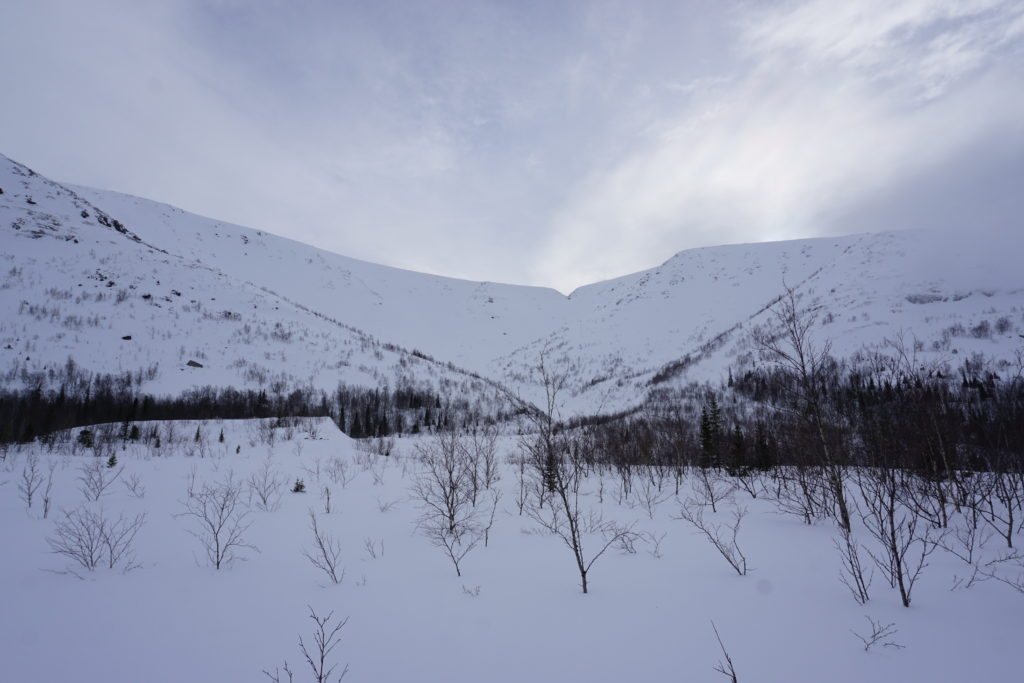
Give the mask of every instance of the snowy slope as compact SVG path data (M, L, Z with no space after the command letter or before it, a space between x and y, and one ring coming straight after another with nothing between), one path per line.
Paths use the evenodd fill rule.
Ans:
M201 217L170 206L117 193L78 188L74 189L135 227L146 240L180 254L188 262L215 264L221 271L241 281L254 283L393 343L439 357L479 372L486 371L493 356L507 354L550 330L550 324L564 316L569 305L565 297L553 289L467 281L419 273L360 261L270 234Z
M71 358L81 367L94 372L130 373L152 393L173 393L203 385L288 389L302 385L330 391L341 381L375 387L386 381L393 387L401 380L481 397L496 395L496 388L465 373L387 345L358 330L218 269L214 263L197 261L146 242L78 193L38 176L19 164L0 158L0 229L2 236L0 300L0 361L7 384L45 382ZM201 364L201 368L188 366L189 360Z
M993 269L991 260L998 247L934 249L935 238L922 233L894 232L698 249L681 252L656 268L581 288L566 297L551 289L464 281L366 263L258 231L197 216L166 205L112 192L56 185L5 159L0 177L0 224L4 236L2 255L9 263L0 299L4 313L0 336L4 368L62 363L68 356L93 369L134 370L160 361L159 389L171 392L195 384L293 380L328 387L344 380L372 385L418 366L432 375L448 371L417 357L387 350L375 341L416 350L505 384L530 401L541 397L534 370L542 352L551 368L570 375L562 415L617 411L639 404L654 386L721 380L732 364L757 362L749 333L772 322L772 306L788 284L819 317L814 338L844 358L868 348L894 352L885 342L901 336L921 361L958 365L963 358L979 354L995 368L1016 362L1024 329L1024 275L1016 268ZM125 235L94 220L101 210L127 227ZM202 374L180 367L192 357L204 362ZM115 295L124 289L130 296L119 305ZM132 344L121 343L121 335L133 334Z
M833 354L842 359L867 351L895 354L898 337L918 363L944 364L955 369L965 357L979 355L994 369L1016 368L1024 347L1019 333L1024 331L1024 273L1015 268L992 268L994 245L982 250L963 250L954 265L929 247L927 233L894 232L698 249L679 253L659 268L584 287L572 293L573 315L557 331L501 360L507 374L524 365L545 347L570 371L575 394L570 412L585 412L599 406L608 411L627 408L661 376L675 382L724 380L731 366L758 362L751 334L757 327L773 327L775 320L773 305L788 285L797 292L800 306L817 318L811 337L819 347L831 342Z

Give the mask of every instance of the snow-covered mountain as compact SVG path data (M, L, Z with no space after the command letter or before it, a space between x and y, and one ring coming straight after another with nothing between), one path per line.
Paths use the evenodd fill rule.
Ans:
M4 264L0 289L0 360L8 382L64 365L71 356L81 367L104 372L135 371L149 392L173 392L202 384L267 387L302 384L330 390L340 381L371 386L401 380L496 393L492 380L532 401L540 397L535 368L542 352L550 368L570 374L563 415L618 411L640 403L654 386L721 379L731 364L756 362L750 332L773 321L771 306L788 285L798 290L802 305L817 310L815 337L843 358L867 348L891 352L898 336L919 359L959 365L959 359L979 353L995 368L1013 366L1024 346L1024 272L993 268L986 248L949 256L934 250L927 234L894 232L698 249L680 252L657 268L580 288L567 297L552 289L457 280L362 262L262 232L190 214L167 205L117 193L54 183L0 156L0 226Z
M281 391L303 385L330 391L340 382L369 386L406 384L470 398L494 400L503 393L489 381L376 338L299 301L269 291L265 284L246 281L220 268L216 259L196 260L179 237L146 227L159 243L150 242L84 194L48 180L17 163L3 158L0 167L0 223L3 227L2 280L0 287L0 354L6 384L52 383L71 359L80 368L96 373L133 374L133 381L152 394L175 394L195 386L234 386ZM295 275L304 263L281 263L282 280Z

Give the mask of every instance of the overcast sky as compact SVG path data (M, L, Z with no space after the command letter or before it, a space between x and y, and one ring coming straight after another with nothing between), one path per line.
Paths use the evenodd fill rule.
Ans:
M977 236L1020 230L1024 201L1024 7L1020 0L812 0L797 2L701 0L598 2L507 0L500 2L233 0L201 1L5 0L0 24L0 151L55 179L132 193L367 260L457 277L552 286L568 293L575 286L657 265L681 249L716 244L919 227L941 227Z

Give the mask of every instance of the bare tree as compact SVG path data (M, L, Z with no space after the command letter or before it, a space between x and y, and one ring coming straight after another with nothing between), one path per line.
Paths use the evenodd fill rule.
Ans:
M534 458L534 475L537 483L551 492L551 504L544 506L540 500L531 500L527 507L527 514L541 530L559 538L572 553L580 579L583 594L589 593L589 573L593 565L610 548L630 538L638 538L639 534L633 530L634 524L624 525L605 519L599 511L581 506L581 487L585 470L583 452L586 447L581 437L566 439L560 436L553 446L556 450L553 463L546 458ZM546 455L547 445L542 441L545 437L541 434L537 452ZM589 539L595 539L597 551L588 553Z
M733 510L733 520L731 524L725 525L714 523L705 519L703 505L688 501L681 509L679 518L689 523L702 534L708 540L735 571L741 576L745 576L748 572L747 559L738 544L738 534L742 521L747 513L747 509L738 507ZM727 527L728 531L722 528Z
M582 434L578 433L571 438L558 422L560 395L568 383L568 374L555 372L549 367L547 347L539 355L535 376L542 382L545 400L542 408L526 412L534 430L520 440L520 444L526 455L524 461L530 468L530 483L537 494L523 503L526 514L537 524L538 530L558 537L571 552L579 575L582 593L589 593L589 573L595 562L611 548L629 538L638 538L639 534L633 530L634 524L624 525L604 518L600 511L582 505L581 487L588 469L585 457L590 448ZM591 540L595 540L596 551L587 550Z
M39 468L38 457L35 453L30 453L27 457L17 487L19 494L26 505L27 509L31 509L34 497L37 491L43 482L43 475Z
M198 529L189 531L201 544L210 564L217 570L227 566L240 557L242 550L257 550L243 538L250 525L247 512L240 506L241 486L230 473L225 481L211 485L205 483L183 502L186 511L175 516L194 518Z
M79 489L88 501L97 501L108 492L109 487L114 484L124 470L123 466L115 470L108 467L101 457L86 458L85 464L81 467L78 479L80 483Z
M314 539L314 546L312 550L303 550L303 554L315 568L322 570L335 585L344 580L345 572L344 568L340 567L340 557L341 551L340 544L327 532L320 529L316 515L312 507L309 511L310 526Z
M812 340L811 330L816 321L813 311L801 311L795 289L785 285L785 292L774 307L775 321L780 331L777 335L761 331L755 337L764 357L777 363L792 375L796 384L795 398L801 409L798 414L804 418L816 438L824 480L828 487L837 512L837 520L843 529L850 530L851 524L845 489L846 471L834 450L828 434L822 397L822 382L830 361L831 342L827 342L819 349Z
M426 445L417 445L418 460L423 467L412 488L413 496L419 500L425 509L425 515L443 520L449 532L455 533L462 521L470 517L473 509L471 471L467 464L467 455L461 438L454 431L439 433L436 442Z
M421 503L421 513L416 525L434 546L443 550L455 567L457 575L461 577L461 562L484 538L487 527L482 523L482 509L475 504L471 458L461 438L454 432L442 432L434 443L417 447L421 470L412 487L412 494Z
M349 619L340 620L332 625L333 611L325 617L319 617L310 606L310 619L315 623L312 647L308 647L300 635L299 640L299 647L305 661L309 667L312 679L316 683L331 683L331 681L340 681L347 675L349 668L347 663L335 679L336 664L329 661L330 656L341 640L341 632ZM283 675L287 678L282 678L281 668L275 668L274 674L264 669L263 673L275 683L293 682L294 674L285 660L283 667Z

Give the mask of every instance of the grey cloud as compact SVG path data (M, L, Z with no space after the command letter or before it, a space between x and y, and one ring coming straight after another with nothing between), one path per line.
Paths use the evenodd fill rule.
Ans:
M965 2L770 3L480 2L166 2L11 0L0 24L0 53L11 67L0 72L0 86L12 103L0 111L3 152L53 177L139 194L365 259L456 276L557 286L566 291L585 282L655 265L685 247L929 224L953 214L927 210L918 200L940 186L945 197L960 197L960 216L982 216L993 225L1018 208L1002 176L1024 148L1014 122L1021 119L1023 8L1010 0Z

